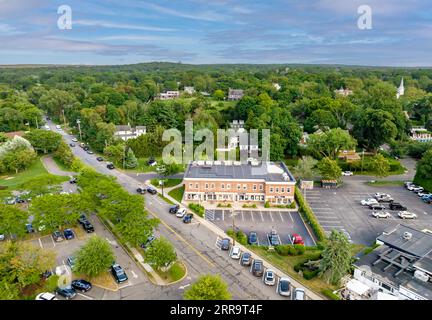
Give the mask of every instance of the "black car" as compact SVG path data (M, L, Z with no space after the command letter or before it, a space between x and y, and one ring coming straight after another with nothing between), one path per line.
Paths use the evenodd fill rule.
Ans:
M146 193L146 189L144 188L139 187L136 189L137 193L141 194L145 194Z
M169 213L174 214L176 214L179 209L180 209L180 205L177 204L172 206L169 208Z
M148 165L150 165L150 166L154 164L156 161L155 159L151 158L148 160Z
M89 291L92 287L91 283L87 281L82 279L77 279L79 280L73 280L71 283L71 287L76 290L78 291L85 292Z
M263 261L261 260L255 259L252 264L251 271L254 276L259 277L263 276L264 270Z
M370 206L369 204L369 209L376 210L383 210L387 208L383 205L379 204L371 204Z
M18 196L15 198L16 203L25 203L25 200L23 199Z
M60 288L59 286L55 291L55 293L64 297L64 298L68 300L73 298L76 296L76 292L75 289L70 286L68 287Z
M34 228L33 228L32 224L29 223L25 225L27 233L31 233L35 232Z
M74 233L72 229L65 229L63 233L65 238L65 239L69 240L74 239L75 236Z
M53 236L54 241L59 242L64 240L63 236L61 232L57 230L58 231L54 231L52 234L52 238Z
M230 240L231 239L225 238L221 240L221 250L229 250L230 244Z
M77 179L78 178L74 177L70 179L69 182L71 184L76 184L77 183Z
M150 186L147 187L147 192L153 195L157 194L157 190L154 188Z
M407 209L408 208L399 203L395 202L392 203L391 202L389 206L390 210L395 210L406 211Z
M253 231L252 230L249 234L248 239L248 244L253 245L258 245L258 240L257 233Z
M100 162L104 161L105 160L101 157L97 157L96 160Z
M86 151L90 150L90 147L89 146L85 146L82 148Z
M90 233L94 232L94 226L88 221L86 221L86 222L82 224L83 228L87 233Z
M86 215L85 214L81 214L78 219L78 222L82 225L87 222L88 222L88 219Z
M243 266L250 266L252 261L252 258L250 253L246 252L244 252L241 257L240 264Z
M115 168L113 164L111 163L107 163L107 168L111 170Z
M71 146L69 147L73 147L77 146L73 143L68 144Z
M119 283L124 282L128 280L128 278L124 270L119 264L115 263L111 266L111 272L118 284Z
M153 235L152 235L148 237L145 243L141 244L140 247L144 249L148 248L155 239L156 241L156 237Z

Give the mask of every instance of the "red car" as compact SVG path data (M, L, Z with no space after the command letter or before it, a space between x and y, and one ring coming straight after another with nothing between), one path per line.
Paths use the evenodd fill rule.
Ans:
M305 245L304 244L304 242L301 236L297 234L293 234L291 239L292 239L293 244Z

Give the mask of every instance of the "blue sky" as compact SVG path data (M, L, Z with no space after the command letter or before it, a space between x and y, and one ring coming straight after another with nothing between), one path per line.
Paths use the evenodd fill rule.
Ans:
M242 0L184 0L180 1L116 0L0 0L0 64L34 64L38 63L65 64L125 64L152 61L168 61L188 63L309 63L408 66L432 66L432 8L430 0L271 0L262 1ZM369 5L372 10L372 30L360 30L357 26L358 15L357 8L361 5ZM72 30L60 30L57 26L59 5L69 5L72 10Z

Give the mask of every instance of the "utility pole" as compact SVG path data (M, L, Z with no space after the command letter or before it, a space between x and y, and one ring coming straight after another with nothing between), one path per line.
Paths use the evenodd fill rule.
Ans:
M77 122L79 131L80 139L82 142L82 136L80 124L81 123L80 119L77 119L76 122Z

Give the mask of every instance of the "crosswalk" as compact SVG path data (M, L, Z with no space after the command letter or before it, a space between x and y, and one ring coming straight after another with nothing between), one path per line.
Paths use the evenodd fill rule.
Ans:
M210 221L214 221L215 215L215 214L214 210L210 209L206 209L205 212L205 219Z

